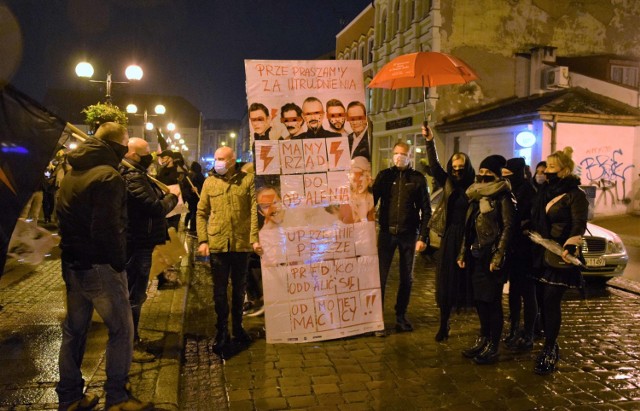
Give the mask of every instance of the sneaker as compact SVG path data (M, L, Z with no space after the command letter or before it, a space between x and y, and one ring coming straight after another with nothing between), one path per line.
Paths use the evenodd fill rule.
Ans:
M132 361L138 363L147 363L152 362L156 360L156 356L153 354L147 351L140 345L136 344L133 351Z
M137 399L131 396L129 399L123 402L106 407L104 408L108 411L150 411L154 409L154 404L151 402L144 402Z
M95 394L89 393L84 395L82 399L75 401L70 404L66 405L61 403L58 410L75 411L86 411L94 409L99 401L99 397Z
M255 311L256 305L253 301L247 300L249 301L245 301L243 305L243 315L247 315L252 313Z

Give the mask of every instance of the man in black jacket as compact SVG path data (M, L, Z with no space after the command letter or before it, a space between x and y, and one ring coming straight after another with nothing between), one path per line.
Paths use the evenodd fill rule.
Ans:
M134 329L134 341L133 362L149 362L154 360L155 356L145 350L141 344L138 329L142 305L147 299L146 291L148 286L153 250L156 245L165 243L167 238L167 225L166 214L176 206L178 199L173 193L165 194L149 177L145 172L153 160L148 143L140 138L130 138L128 145L128 151L123 162L120 166L119 170L125 181L127 192L128 228L127 233L127 258L126 269L128 281L129 297L132 312Z
M116 123L108 122L98 128L94 138L90 138L68 154L68 161L73 169L65 177L60 186L56 209L60 229L62 256L62 273L66 286L66 300L67 314L63 324L63 333L59 359L60 380L56 388L59 399L59 409L92 409L98 403L98 397L91 394L83 395L84 381L82 377L81 366L92 315L94 309L101 316L109 331L106 353L106 409L148 410L153 408L153 403L137 401L126 388L132 355L133 343L133 322L128 299L127 280L125 271L126 253L126 191L124 181L116 168L127 151L128 134L126 128Z
M393 167L381 171L377 176L373 186L374 206L380 200L378 251L382 297L384 302L385 287L394 253L397 247L399 251L400 281L395 309L396 315L396 329L400 332L412 331L413 327L406 317L413 279L413 264L416 251L421 251L425 249L428 236L428 229L427 225L431 215L431 210L428 190L424 176L410 167L409 146L403 142L397 142L393 148Z

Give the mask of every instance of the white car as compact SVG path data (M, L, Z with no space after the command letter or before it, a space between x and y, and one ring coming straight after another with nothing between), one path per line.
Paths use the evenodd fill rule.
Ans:
M605 282L614 277L622 276L627 265L628 261L628 255L622 241L618 235L611 231L597 225L591 223L587 223L587 229L584 236L584 242L582 248L582 252L587 266L581 270L586 279L593 279L601 282ZM442 189L438 189L430 196L432 210L438 204L442 197ZM430 248L437 249L440 245L440 237L432 231L430 233Z

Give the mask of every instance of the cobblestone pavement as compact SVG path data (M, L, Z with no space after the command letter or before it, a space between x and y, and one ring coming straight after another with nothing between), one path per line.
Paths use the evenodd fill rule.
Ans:
M540 341L531 354L514 355L503 349L500 362L495 365L479 366L462 357L460 352L472 342L479 329L475 312L464 312L453 316L449 341L441 344L434 342L438 321L434 298L434 274L432 262L420 256L416 266L416 276L408 316L415 326L413 333L390 333L387 337L361 336L330 341L301 344L266 344L264 338L264 318L245 318L245 326L256 339L250 347L223 362L211 350L214 335L211 281L206 265L193 270L185 326L185 354L181 388L181 408L187 410L229 409L234 410L265 410L288 409L321 410L524 410L539 409L568 410L640 410L640 321L640 302L637 295L613 288L589 289L587 301L576 293L569 293L564 304L564 321L560 336L561 356L558 372L544 378L533 373L533 360L540 347ZM393 327L393 305L397 288L397 275L390 278L385 318L388 330Z
M61 338L61 322L65 315L64 298L64 283L61 275L59 258L53 256L35 268L10 261L0 284L0 303L3 307L0 314L0 410L34 410L57 409L57 398L55 387L58 380L57 361ZM140 327L141 337L149 342L149 350L159 355L160 359L148 364L132 364L130 375L133 393L140 399L154 401L158 409L177 410L182 336L182 328L186 291L186 286L171 290L157 290L156 282L152 282L148 293L149 297L143 308ZM100 409L104 404L103 384L106 378L104 353L107 337L107 330L99 316L94 315L83 364L83 373L88 391L100 395ZM185 280L188 281L188 271L184 271Z
M149 299L142 310L141 335L150 341L150 348L161 356L160 360L150 364L134 364L131 371L133 390L141 399L155 401L159 409L209 410L213 409L250 410L291 409L329 410L438 410L527 410L531 409L584 410L640 409L639 299L636 294L613 288L590 290L586 301L576 293L568 294L564 306L564 322L560 340L562 358L559 371L550 376L540 377L532 373L533 353L516 356L503 351L500 363L489 366L477 366L460 355L460 351L471 343L478 330L475 312L463 312L453 317L450 340L440 345L433 340L438 324L433 291L433 267L428 259L419 256L409 316L417 330L401 334L391 331L387 337L361 336L322 342L290 345L264 343L264 318L246 318L245 325L256 339L249 348L222 362L212 351L215 316L213 310L211 280L208 265L196 263L194 268L183 267L184 288L158 291L152 283ZM0 410L36 410L56 408L57 354L60 342L60 323L64 314L64 287L60 274L59 260L52 258L34 269L16 274L10 269L0 283ZM105 328L97 315L92 325L83 370L89 390L103 397ZM389 282L386 318L388 328L393 329L393 302L397 287L397 275L392 275Z

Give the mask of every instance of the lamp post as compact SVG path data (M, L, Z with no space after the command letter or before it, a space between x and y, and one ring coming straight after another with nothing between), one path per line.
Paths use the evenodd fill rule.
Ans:
M94 73L93 66L87 62L81 62L76 65L75 72L78 77L87 78L90 82L99 83L103 83L106 85L105 90L105 100L107 103L111 103L111 90L113 84L127 84L131 81L137 81L141 79L143 75L143 69L136 65L131 65L126 68L125 75L129 81L113 81L111 71L107 72L106 80L95 80L91 79Z
M166 113L166 109L164 105L159 104L154 107L154 114L149 114L147 108L145 108L142 114L138 114L138 108L135 104L131 103L126 108L127 113L137 116L143 116L143 126L142 131L143 137L146 137L146 133L145 130L150 131L154 129L154 124L148 121L148 117L153 116L163 115ZM169 123L170 126L174 123Z

